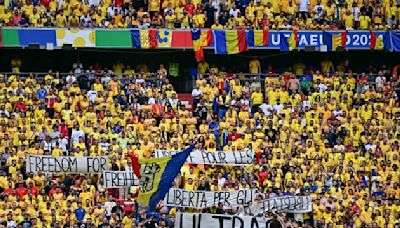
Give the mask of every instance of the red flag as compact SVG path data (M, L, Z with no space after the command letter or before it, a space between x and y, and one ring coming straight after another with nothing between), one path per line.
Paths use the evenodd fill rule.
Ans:
M376 38L376 33L371 30L370 33L370 48L373 49L375 48L376 42L377 36Z
M342 47L345 47L346 46L347 36L348 33L347 30L341 33L341 43Z
M269 44L269 30L263 30L263 44L264 46L268 46Z
M149 32L149 40L150 48L156 48L158 44L157 36L158 32L156 29L150 29Z
M130 152L129 151L128 156L131 160L132 164L132 168L135 175L140 179L140 166L138 157L132 152Z

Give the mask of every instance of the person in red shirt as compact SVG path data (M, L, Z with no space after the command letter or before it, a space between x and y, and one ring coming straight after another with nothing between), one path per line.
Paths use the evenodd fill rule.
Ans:
M20 197L21 197L21 198L27 194L28 189L24 186L22 182L20 182L19 181L18 186L15 190L16 190L16 194Z
M237 132L237 128L233 128L233 130L228 136L228 141L235 141L241 137L242 136L238 133Z
M13 190L13 189L9 187L10 188L5 188L3 191L4 194L9 195L13 194L14 193L15 195L15 190Z
M32 181L31 180L28 184L28 190L31 190L29 191L33 194L31 195L37 196L39 192L38 188L35 186L34 186Z
M68 125L66 124L64 119L61 119L61 124L58 125L58 130L61 134L63 139L64 138L68 138L69 134Z
M116 7L122 7L122 6L124 2L123 0L114 0L114 3Z
M362 73L359 79L359 82L362 83L367 83L368 82L368 78L366 74L364 73Z
M265 180L266 179L267 179L269 174L267 170L263 167L261 167L259 173L259 185L262 186L263 186L263 184Z
M19 109L21 111L25 111L26 109L26 107L24 103L23 102L23 98L19 98L19 100L15 103L14 104L14 108Z
M49 113L49 117L52 118L54 117L54 106L56 102L57 98L56 94L55 94L54 90L51 90L50 95L49 93L46 97L47 107L47 112Z
M189 1L185 4L184 8L187 13L191 16L195 15L194 14L195 7L191 0L187 0Z
M126 200L123 201L123 206L125 215L127 215L131 213L135 210L135 202L133 198L132 200L132 196L131 193L129 193Z
M164 115L165 110L165 106L161 103L160 102L158 99L155 104L153 104L151 108L152 108L153 116L156 120L157 121L157 125L159 125L160 122Z

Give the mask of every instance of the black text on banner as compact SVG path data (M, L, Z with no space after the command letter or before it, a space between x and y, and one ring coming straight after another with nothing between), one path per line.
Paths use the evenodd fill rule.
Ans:
M103 172L103 176L104 186L106 188L122 188L134 186L139 186L139 180L133 172L119 171L112 171L108 170Z
M238 214L255 215L274 210L279 212L296 213L307 213L312 211L312 204L311 197L307 196L287 196L283 197L278 197L267 199L262 201L243 208L243 211Z
M212 152L206 151L193 151L189 156L186 163L199 164L203 164L226 165L249 165L253 164L254 154L252 150L247 149L240 151L216 151ZM153 155L157 158L159 157L170 156L181 151L157 150Z
M28 173L32 172L33 173L41 172L46 173L101 173L106 170L107 170L108 158L104 156L77 157L63 156L32 155L27 155L26 162L26 172Z
M205 208L216 207L219 203L223 204L224 208L232 208L240 206L245 206L252 202L256 194L256 189L244 189L232 191L188 191L184 189L171 188L165 197L164 202L167 206L191 208L201 209Z
M175 228L185 228L189 227L204 228L266 228L267 226L268 220L261 218L249 216L224 215L217 214L195 213L177 213L175 220Z

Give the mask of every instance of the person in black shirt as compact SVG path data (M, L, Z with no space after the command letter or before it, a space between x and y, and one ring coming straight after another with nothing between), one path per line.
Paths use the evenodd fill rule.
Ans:
M274 214L272 219L268 221L266 227L269 228L281 228L283 227L281 223L278 219L276 214Z
M200 185L197 190L208 191L210 191L210 187L208 182L206 180L202 180Z
M225 214L225 209L224 211L223 204L222 203L218 203L218 206L216 210L216 214Z
M150 219L147 220L144 224L145 227L148 228L154 228L158 227L157 224L156 220L155 220L154 216L151 216Z

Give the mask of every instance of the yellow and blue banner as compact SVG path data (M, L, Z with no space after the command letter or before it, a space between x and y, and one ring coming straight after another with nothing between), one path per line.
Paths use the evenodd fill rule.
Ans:
M247 36L248 46L251 47L257 47L268 46L269 42L269 31L267 30L250 30L247 32Z
M131 30L132 37L132 41L133 47L138 48L147 49L152 48L156 48L157 46L158 41L157 40L157 35L158 31L155 29L150 29L148 30Z
M173 31L171 30L164 29L160 29L159 31L158 29L158 36L157 34L158 43L158 47L166 48L170 48L171 47L172 39L172 35Z
M294 30L294 32L293 30L288 38L287 38L284 33L280 33L280 50L284 52L291 51L297 48L298 44L298 31Z
M173 182L187 158L194 148L192 144L191 146L181 152L174 155L158 158L143 159L139 160L141 167L141 175L139 183L139 188L140 192L137 200L138 204L147 207L151 210L163 199L171 187Z
M246 31L241 29L239 30L214 30L215 48L215 53L218 54L237 54L246 51L248 51L248 48L246 36Z
M336 51L338 47L346 47L347 35L347 31L342 31L344 32L336 33L331 33L325 32L323 33L324 41L324 42L327 46L328 51Z

